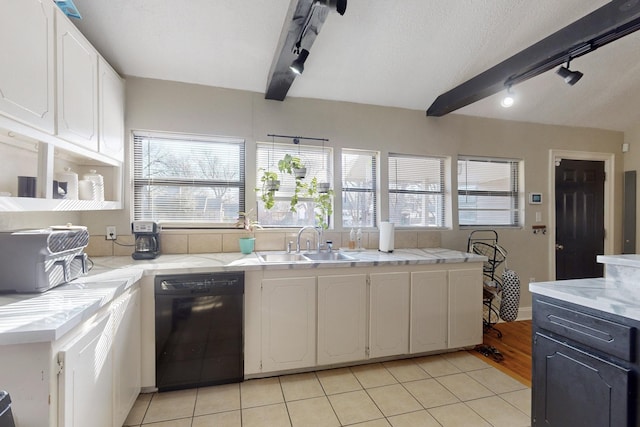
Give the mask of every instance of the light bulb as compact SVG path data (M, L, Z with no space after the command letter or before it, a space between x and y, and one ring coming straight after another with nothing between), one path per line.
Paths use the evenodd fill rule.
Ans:
M509 107L513 106L514 102L515 102L514 98L511 93L507 93L507 94L501 101L501 106L505 108L509 108Z

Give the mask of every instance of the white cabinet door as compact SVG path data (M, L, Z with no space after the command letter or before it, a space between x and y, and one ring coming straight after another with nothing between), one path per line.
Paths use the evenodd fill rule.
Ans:
M107 63L101 56L99 59L99 100L100 104L99 113L99 151L104 154L119 161L124 161L124 85L122 80L118 75Z
M410 277L408 272L400 272L396 273L378 273L370 275L370 357L378 357L407 354L409 350L409 341Z
M98 56L95 50L61 11L56 11L57 45L57 109L58 135L62 138L94 151L98 150L98 87L97 83L98 75Z
M114 393L114 427L121 427L135 402L141 388L141 341L140 292L137 288L112 303L111 309L114 327L114 342L113 347L114 369L113 387Z
M411 300L410 353L417 353L438 350L447 348L447 320L448 282L447 271L411 272Z
M8 0L2 2L2 13L0 13L0 55L2 61L0 68L0 113L49 133L53 135L55 122L54 107L54 51L55 42L54 27L54 3L50 0Z
M482 343L482 273L480 269L469 269L467 270L453 270L449 272L449 320L448 343L448 348L457 348L476 345Z
M265 372L314 366L316 362L316 277L295 277L293 278L263 279L262 285L262 370Z
M367 293L366 274L352 275L318 276L318 364L322 365L362 360L366 358L366 349Z
M113 382L112 331L111 316L105 315L94 320L80 337L69 344L58 353L58 359L63 363L63 369L59 378L59 426L70 427L113 427L113 393L112 386Z

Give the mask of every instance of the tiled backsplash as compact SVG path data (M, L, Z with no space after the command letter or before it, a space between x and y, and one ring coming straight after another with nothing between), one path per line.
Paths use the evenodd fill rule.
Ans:
M215 230L200 230L193 232L178 230L160 232L160 252L164 254L189 254L227 252L240 252L238 238L248 235L240 231L230 230L219 231ZM92 235L86 251L89 256L128 256L134 251L132 235L118 235L116 242L105 239L104 235ZM440 231L395 230L395 248L424 248L441 246ZM297 231L279 231L264 230L255 232L256 241L255 246L256 251L285 250L288 242L293 242L291 247L295 250ZM324 235L324 241L332 241L335 249L348 247L349 232L342 232L326 231ZM369 249L377 249L379 242L379 233L375 231L365 231L362 235L362 247ZM301 240L302 249L306 249L306 241L310 240L311 248L315 248L315 233L310 231L303 234Z

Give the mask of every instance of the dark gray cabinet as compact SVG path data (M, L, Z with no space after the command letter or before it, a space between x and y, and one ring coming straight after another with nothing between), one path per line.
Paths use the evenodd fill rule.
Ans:
M639 322L534 294L533 309L533 354L532 397L532 426L552 426L556 427L577 426L601 427L608 426L640 426L638 418L638 365L636 358L638 353L636 333Z

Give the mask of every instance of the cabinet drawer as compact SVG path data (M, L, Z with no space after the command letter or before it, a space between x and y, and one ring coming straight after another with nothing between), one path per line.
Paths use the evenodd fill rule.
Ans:
M635 344L635 328L599 317L581 312L571 308L565 307L550 301L535 299L534 303L533 314L534 323L539 327L608 354L632 362L635 358L634 350Z

